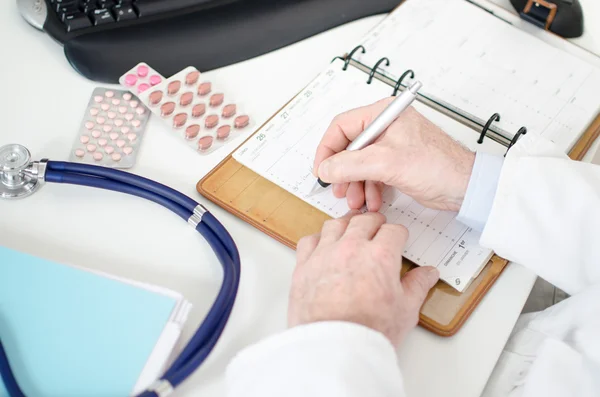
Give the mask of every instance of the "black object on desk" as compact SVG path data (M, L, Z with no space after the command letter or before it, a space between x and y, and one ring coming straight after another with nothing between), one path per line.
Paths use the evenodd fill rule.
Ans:
M543 29L548 30L564 38L575 38L581 36L584 30L584 24L582 8L578 0L510 0L513 6L522 18L534 24Z
M364 17L389 12L399 4L399 0L140 0L17 0L24 17L33 25L42 29L64 46L66 56L71 65L86 78L103 83L116 83L121 74L143 60L165 76L170 76L187 66L194 66L204 72L267 53L338 26ZM37 10L37 19L26 16L24 11ZM44 10L46 14L45 19L41 19Z

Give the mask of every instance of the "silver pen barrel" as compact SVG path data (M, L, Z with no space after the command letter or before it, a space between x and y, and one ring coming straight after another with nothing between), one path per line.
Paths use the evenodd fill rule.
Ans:
M361 150L375 141L400 115L405 109L409 107L416 98L418 90L422 87L422 83L420 81L416 81L402 92L397 98L393 100L379 116L354 140L350 144L346 150Z

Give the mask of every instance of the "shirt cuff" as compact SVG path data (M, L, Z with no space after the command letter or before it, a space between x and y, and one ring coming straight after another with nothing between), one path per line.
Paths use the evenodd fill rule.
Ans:
M468 186L467 191L458 215L457 220L474 229L480 231L484 229L491 210L496 193L501 172L504 161L504 157L497 155L481 152L477 152L470 180Z

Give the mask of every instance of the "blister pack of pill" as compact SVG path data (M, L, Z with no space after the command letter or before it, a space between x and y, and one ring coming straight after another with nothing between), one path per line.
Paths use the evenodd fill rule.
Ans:
M140 63L119 78L119 83L134 94L139 95L150 88L163 82L164 78L162 75L145 63Z
M222 146L232 137L238 135L252 127L250 117L241 112L236 102L225 93L214 87L212 82L203 78L202 74L194 67L188 67L173 76L164 80L160 83L142 91L139 95L140 100L156 115L170 126L172 132L201 154L208 154ZM125 79L130 72L121 77L122 84L126 83ZM147 65L142 63L136 67Z
M69 157L70 161L74 162L100 165L115 168L133 168L141 144L150 114L149 109L134 95L129 91L101 88L96 88L93 92L87 107Z

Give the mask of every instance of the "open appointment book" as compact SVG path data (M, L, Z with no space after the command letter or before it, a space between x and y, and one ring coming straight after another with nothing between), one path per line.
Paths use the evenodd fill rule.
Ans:
M311 169L318 144L333 118L340 113L373 103L406 88L414 77L423 83L418 100L413 106L426 117L470 149L503 155L518 136L518 131L540 134L569 152L600 112L600 71L595 60L574 48L569 51L562 49L561 39L552 37L542 40L524 32L483 7L464 0L407 0L368 33L347 58L335 60L259 130L232 154L236 161L332 217L341 217L349 211L346 200L335 198L330 188L314 195L308 195L315 181ZM403 256L419 266L434 266L439 269L442 280L460 292L464 291L493 255L490 250L479 245L480 233L459 222L453 212L427 209L396 189L388 187L385 191L382 212L390 223L402 224L409 229L409 237Z

